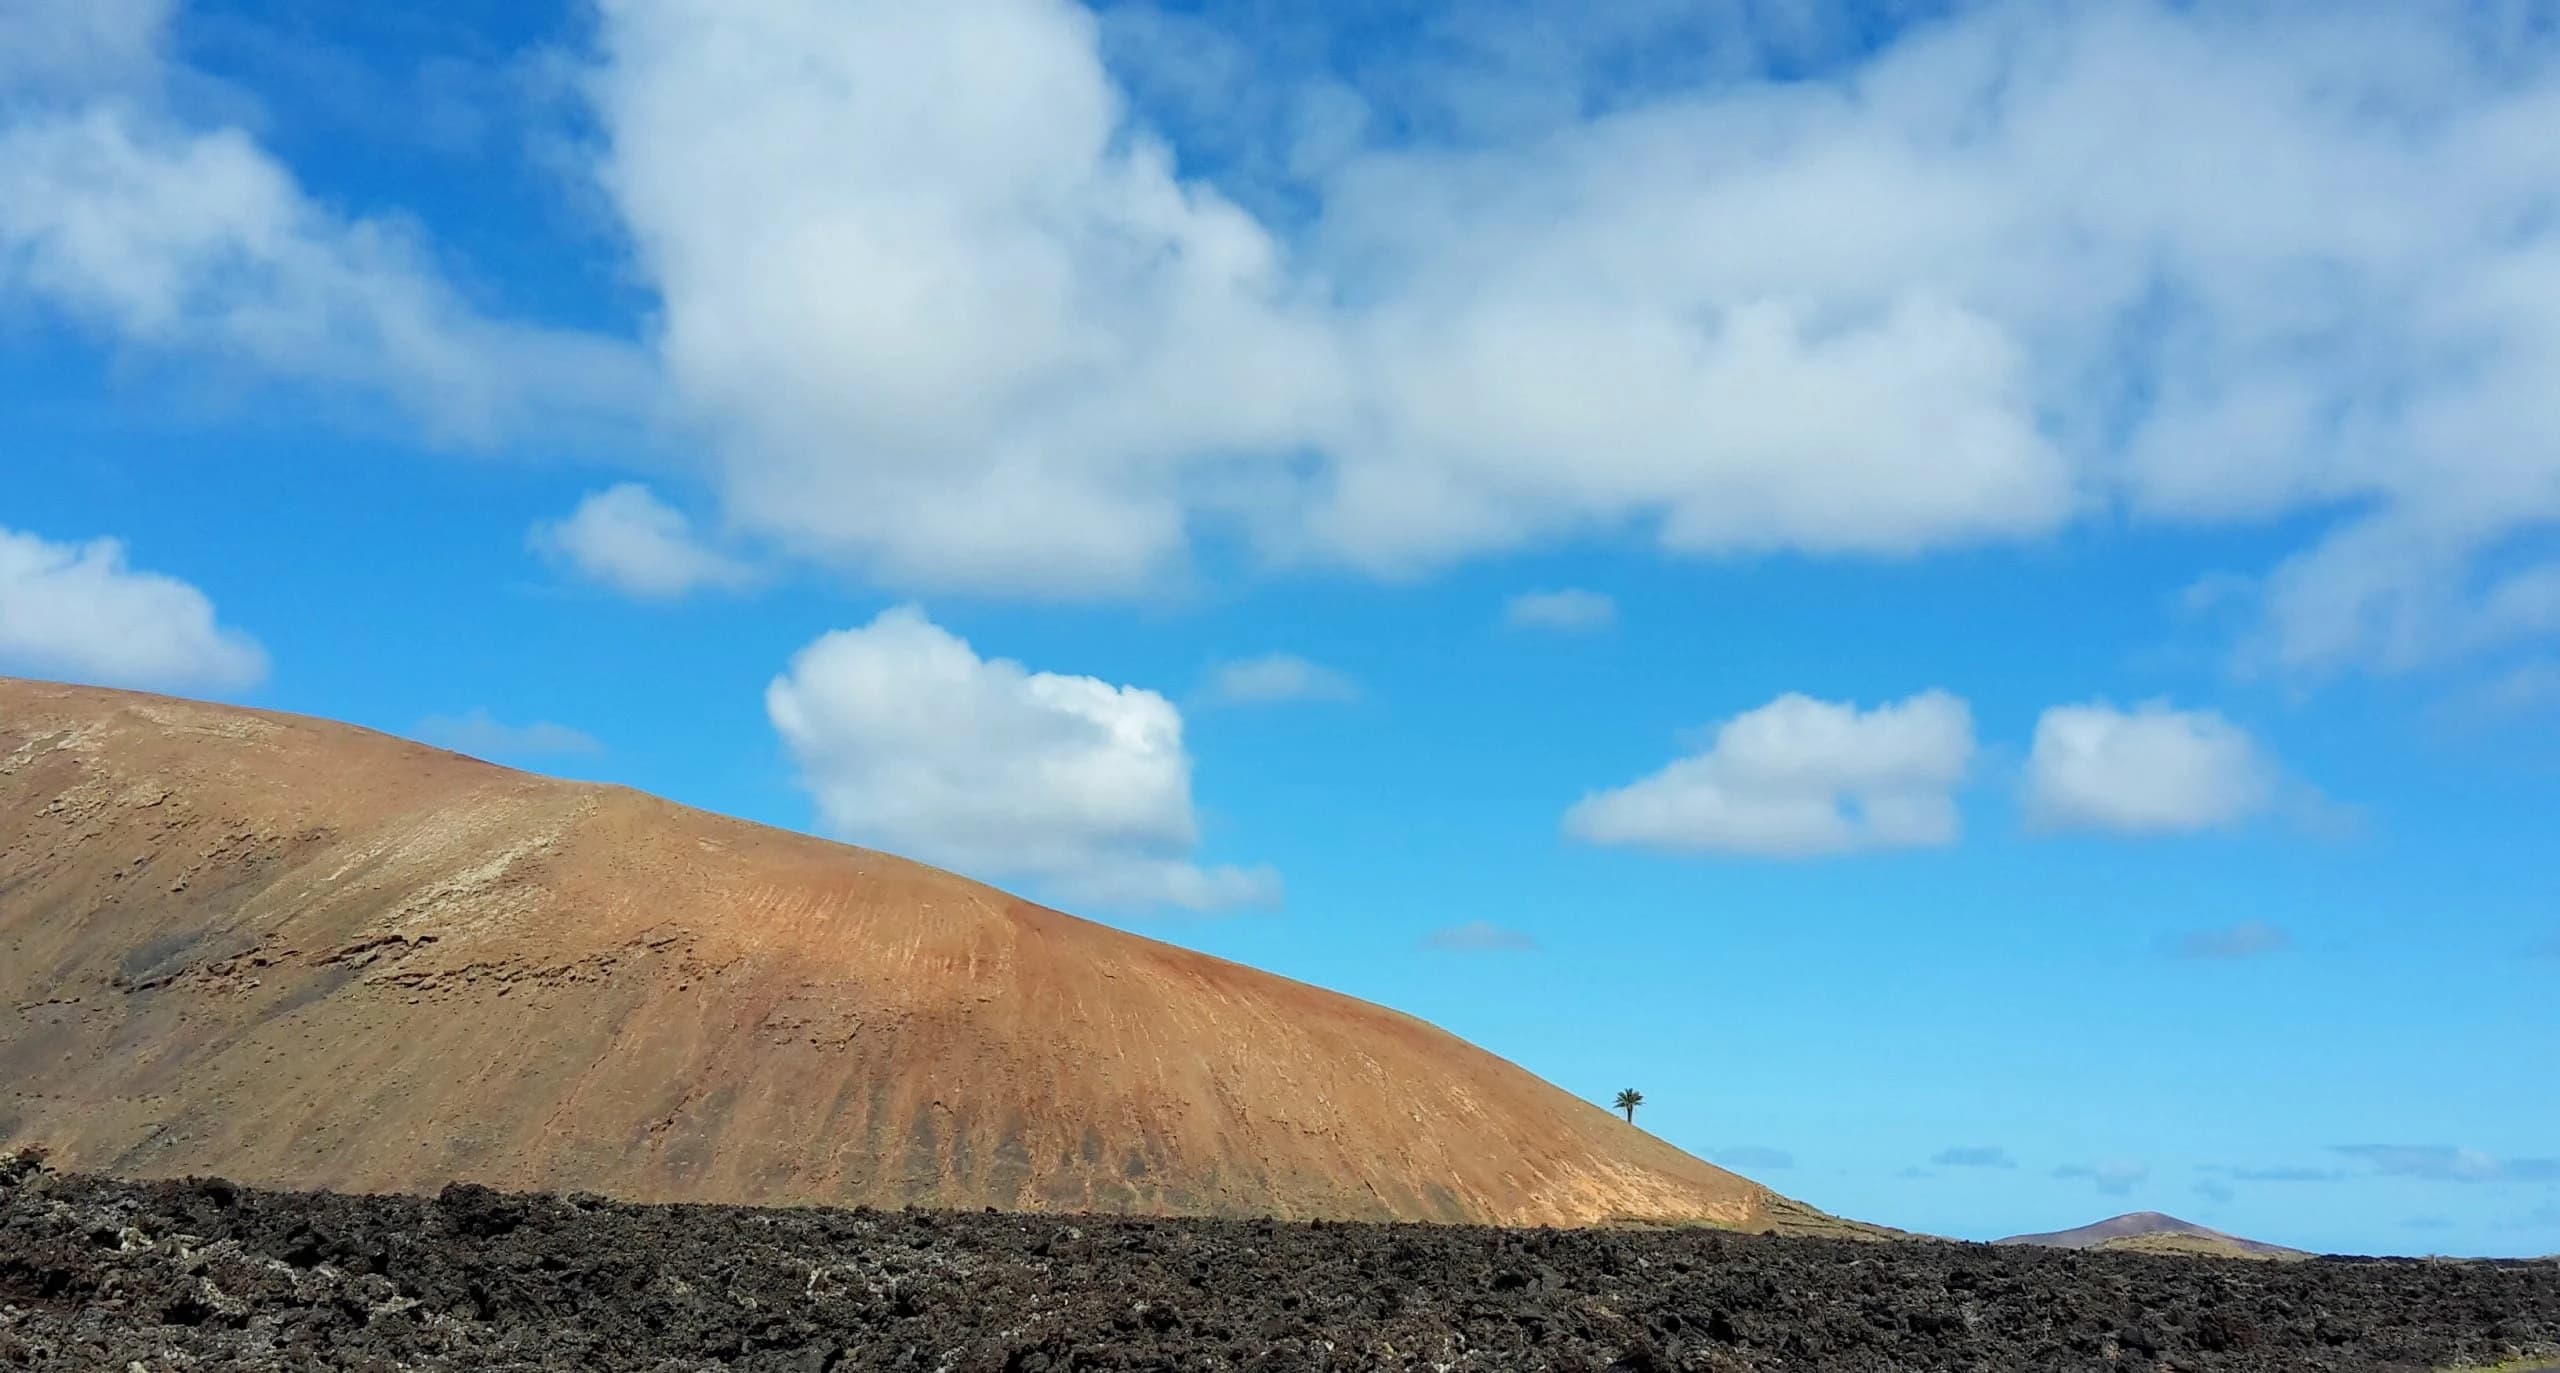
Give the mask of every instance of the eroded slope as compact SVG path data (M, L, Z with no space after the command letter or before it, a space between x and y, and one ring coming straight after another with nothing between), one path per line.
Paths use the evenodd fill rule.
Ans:
M1621 1218L1789 1228L1823 1218L1681 1152L1430 1026L1388 1010L1063 915L902 859L702 814L629 791L535 778L350 726L133 694L0 679L0 1143L44 1141L64 1165L153 1177L207 1171L261 1184L420 1191L456 1179L656 1200L863 1203L1578 1224Z

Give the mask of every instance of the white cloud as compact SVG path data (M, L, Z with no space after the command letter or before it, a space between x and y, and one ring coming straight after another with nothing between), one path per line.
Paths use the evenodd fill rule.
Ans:
M1268 868L1200 867L1190 860L1199 838L1180 712L1160 693L1086 677L1029 671L1015 661L983 658L912 606L887 611L863 628L831 632L804 648L767 690L768 713L814 796L825 828L841 836L987 878L1037 880L1065 899L1124 907L1173 906L1201 910L1274 902L1279 880Z
M751 568L700 544L685 516L640 484L624 483L587 495L567 518L537 525L528 536L530 545L592 580L635 597L676 598L699 589L743 587L754 579Z
M739 518L801 550L905 580L1057 593L1145 590L1205 530L1240 530L1268 555L1396 571L1562 537L1635 531L1680 554L1783 549L1880 555L2042 535L2101 502L2157 522L2224 523L2334 508L2338 533L2268 579L2264 656L2289 668L2392 659L2450 601L2462 642L2559 628L2541 582L2472 586L2476 555L2560 517L2560 416L2546 380L2560 360L2560 225L2534 212L2560 171L2560 66L2418 11L2308 5L1987 4L1912 30L1828 80L1653 86L1590 117L1473 118L1468 138L1382 149L1354 118L1322 157L1255 160L1315 210L1309 231L1288 239L1176 165L1103 68L1091 15L1057 0L969 6L620 0L592 86L611 142L605 177L664 296L668 372L721 436L723 486ZM1467 100L1466 71L1414 104ZM2373 539L2405 547L2379 566L2350 555Z
M1605 594L1581 589L1563 589L1522 593L1511 598L1505 605L1504 622L1508 627L1583 632L1607 628L1616 622L1618 613L1614 599Z
M2181 711L2153 700L2127 712L2103 702L2049 708L2039 717L2027 769L2025 802L2030 822L2044 828L2105 830L2134 834L2165 834L2197 831L2235 824L2267 808L2275 794L2277 772L2247 733L2213 710Z
M1065 0L919 6L887 0L609 0L587 84L604 137L597 177L658 300L644 349L483 314L400 218L327 205L248 135L173 114L160 3L20 4L0 12L0 299L31 299L130 350L385 394L447 437L474 442L578 411L658 416L652 379L710 449L725 528L892 581L1043 595L1149 594L1205 540L1241 540L1267 560L1399 572L1559 540L1646 540L1681 556L1782 550L1871 557L2043 537L2093 510L2152 526L2305 521L2324 532L2254 577L2252 661L2283 672L2406 667L2560 633L2560 387L2560 220L2543 211L2560 172L2560 65L2546 36L2420 7L1994 0L1908 27L1870 53L1818 17L1740 22L1742 42L1656 45L1683 78L1593 83L1643 44L1643 14L1596 25L1551 11L1457 24L1474 36L1401 94L1334 72L1252 106L1286 150L1195 159L1248 169L1233 196L1184 167L1104 66L1094 14ZM1265 77L1255 45L1224 42L1195 88L1225 106ZM1722 53L1820 56L1815 79L1759 79Z
M400 218L348 215L306 194L292 172L241 128L192 126L170 112L165 87L182 72L164 58L166 4L111 0L104 4L8 5L0 18L0 46L43 55L23 65L0 58L0 302L28 302L127 351L250 380L283 379L378 395L402 406L440 440L480 445L521 429L555 430L577 421L623 422L647 410L646 359L624 342L496 320L479 312L446 280L429 247Z
M1301 312L1271 234L1211 189L1179 180L1164 144L1123 122L1120 98L1097 62L1093 16L1061 0L923 6L819 0L628 0L605 7L605 58L591 85L612 146L602 171L664 300L663 360L677 387L720 433L728 496L740 519L803 551L905 581L1057 594L1141 590L1184 552L1187 516L1225 480L1257 477L1241 461L1304 444L1309 417L1333 413L1341 360L1323 330Z
M176 578L129 567L122 542L103 538L79 544L51 542L34 535L0 528L0 665L13 670L129 687L230 689L251 686L264 678L269 664L263 648L249 636L219 623L213 602L197 587Z
M1962 699L1936 689L1870 711L1792 693L1721 723L1707 749L1622 788L1589 794L1565 813L1566 833L1586 842L1667 850L1787 856L1951 844L1961 828L1954 793L1964 780L1976 748L1970 711Z
M1209 676L1208 697L1215 702L1234 705L1264 705L1297 702L1346 702L1359 699L1359 685L1343 673L1292 654L1276 653L1260 657L1218 664Z
M483 708L457 716L434 716L421 721L416 730L418 738L467 754L487 758L545 755L592 754L602 752L602 745L594 737L574 728L545 720L512 726L496 719Z
M1809 296L1685 280L1698 226L1665 224L1635 258L1602 237L1639 205L1595 175L1629 150L1602 130L1584 147L1521 155L1507 175L1557 178L1565 209L1501 202L1481 168L1418 159L1346 161L1315 250L1296 260L1269 229L1206 183L1185 181L1102 69L1091 15L1059 0L963 7L633 0L607 9L606 55L592 83L612 143L605 173L667 306L663 358L677 385L722 433L726 489L741 519L804 551L905 581L1057 593L1138 591L1185 558L1196 519L1243 530L1268 556L1397 571L1590 528L1641 522L1682 552L1784 548L1893 553L2050 529L2076 501L2070 468L2035 426L2024 350L1984 312L1922 282L1843 308ZM1323 243L1395 272L1343 305ZM1447 255L1451 223L1477 221Z

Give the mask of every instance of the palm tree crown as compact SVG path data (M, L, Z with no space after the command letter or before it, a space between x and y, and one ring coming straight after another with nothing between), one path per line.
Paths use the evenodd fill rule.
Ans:
M1625 1113L1627 1120L1631 1125L1636 1108L1643 1104L1644 1098L1641 1092L1631 1087L1620 1091L1615 1098L1614 1106Z

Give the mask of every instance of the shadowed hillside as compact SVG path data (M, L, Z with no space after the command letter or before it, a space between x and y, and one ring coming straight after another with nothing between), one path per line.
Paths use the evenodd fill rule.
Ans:
M256 1184L419 1191L459 1177L517 1189L582 1189L642 1200L851 1203L1576 1224L1608 1220L1836 1229L1841 1224L1670 1147L1504 1061L1399 1013L1064 915L898 858L696 812L632 791L538 778L345 725L127 693L0 679L0 1142L44 1141L62 1166L147 1176L216 1172Z

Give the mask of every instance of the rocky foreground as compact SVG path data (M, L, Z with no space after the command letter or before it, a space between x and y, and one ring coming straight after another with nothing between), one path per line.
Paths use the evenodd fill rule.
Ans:
M452 1187L436 1198L259 1192L212 1180L136 1184L54 1173L26 1159L0 1166L0 1367L46 1370L806 1370L1450 1370L2425 1370L2484 1364L2560 1346L2560 1265L2344 1260L2276 1264L1900 1242L1763 1238L1693 1230L1644 1232L657 1206Z

